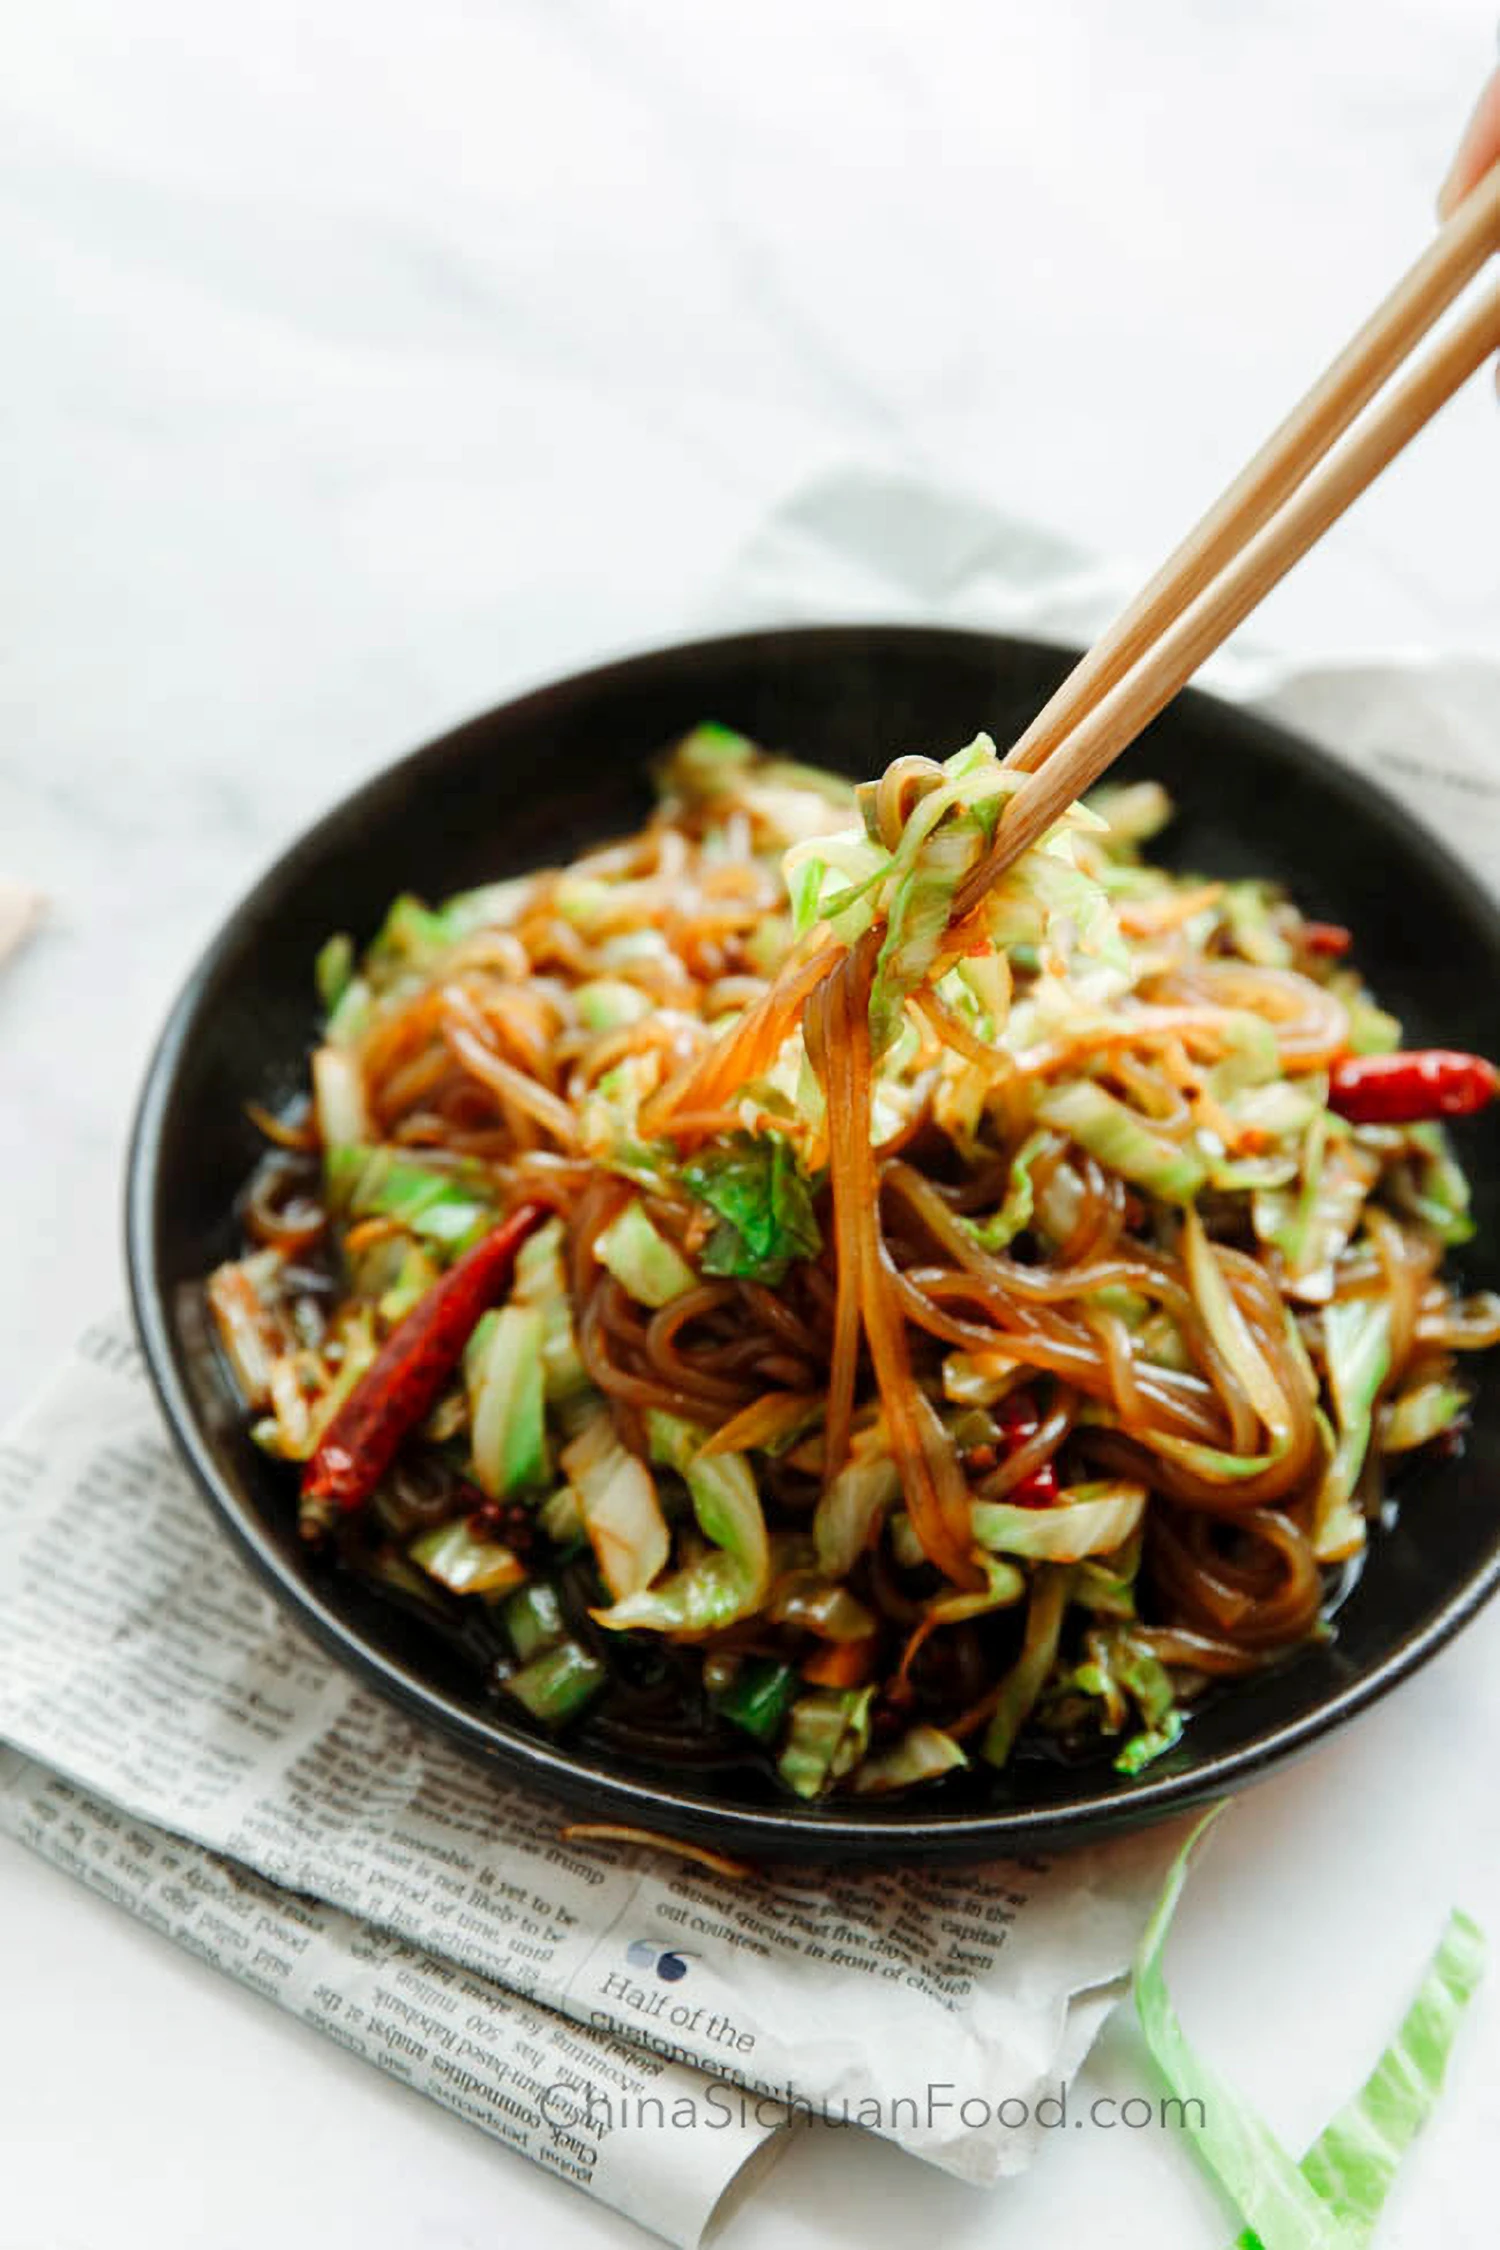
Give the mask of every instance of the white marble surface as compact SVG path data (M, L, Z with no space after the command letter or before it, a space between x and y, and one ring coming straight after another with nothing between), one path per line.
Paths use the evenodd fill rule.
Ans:
M257 868L309 815L382 760L525 680L680 630L774 506L848 462L974 489L1109 556L1151 563L1424 237L1434 187L1492 46L1489 8L1463 0L1290 0L904 4L774 0L733 12L680 0L226 6L57 0L7 11L0 131L6 525L0 665L0 873L49 893L50 921L0 979L0 1177L5 1183L0 1410L19 1402L89 1308L115 1297L122 1136L148 1044L197 944ZM9 1848L0 1929L0 2246L341 2245L626 2244L638 2237ZM1362 2069L1454 1896L1500 1925L1500 1617L1492 1615L1392 1703L1240 1806L1184 1910L1173 1963L1194 2026L1294 2141L1313 2132ZM1222 2241L1224 2216L1172 2139L1086 2130L993 2200L928 2177L884 2148L809 2136L728 2229L728 2246L1033 2242L1088 2228L1117 2245ZM1421 644L1500 648L1500 423L1477 384L1262 613L1259 635L1306 654ZM1459 2058L1453 2096L1397 2192L1383 2242L1489 2244L1500 2003L1490 1997ZM1139 2063L1120 2024L1089 2071L1098 2090L1133 2088Z

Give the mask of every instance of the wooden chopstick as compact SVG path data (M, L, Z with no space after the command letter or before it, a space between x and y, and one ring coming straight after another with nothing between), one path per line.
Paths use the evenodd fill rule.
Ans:
M1226 562L1216 578L1188 601L1135 665L1098 698L1011 799L990 850L970 873L955 900L955 921L971 910L992 881L1082 795L1174 696L1203 662L1467 379L1500 347L1500 282L1487 287L1411 370L1387 390L1330 460L1319 447L1313 472Z
M1110 628L1096 642L1008 752L1005 765L1033 772L1045 764L1060 742L1136 663L1150 645L1208 585L1241 544L1260 528L1339 438L1500 244L1500 169L1498 165L1465 199L1376 311Z

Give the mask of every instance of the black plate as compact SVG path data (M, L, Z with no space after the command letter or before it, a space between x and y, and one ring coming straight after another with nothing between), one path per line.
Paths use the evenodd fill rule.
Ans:
M464 1745L581 1808L765 1857L957 1857L1013 1852L1140 1824L1242 1784L1316 1739L1412 1671L1479 1607L1499 1577L1500 1384L1484 1383L1463 1459L1418 1464L1405 1479L1398 1525L1378 1538L1330 1643L1223 1694L1193 1718L1179 1747L1134 1783L1107 1767L1028 1762L1005 1776L968 1775L907 1801L796 1806L751 1775L698 1784L537 1739L487 1705L433 1636L352 1581L317 1566L297 1544L289 1474L252 1447L205 1330L201 1278L235 1246L230 1207L260 1148L241 1106L248 1096L271 1102L299 1087L314 1026L310 964L333 927L367 938L400 888L432 896L570 855L585 843L634 825L649 806L645 761L700 718L719 718L769 745L863 776L906 749L947 753L985 726L1002 744L1019 730L1074 660L1067 649L962 632L881 627L786 630L670 648L586 673L513 702L404 759L345 801L282 858L230 917L178 999L147 1077L129 1165L128 1248L136 1317L148 1364L181 1453L244 1555L293 1614L351 1671ZM1496 1051L1500 914L1464 871L1389 798L1288 732L1198 693L1183 694L1132 752L1127 769L1161 778L1181 804L1166 856L1214 875L1272 874L1310 911L1353 927L1362 965L1413 1041ZM1464 1260L1472 1282L1495 1282L1500 1212L1500 1113L1490 1112L1458 1136L1474 1182L1479 1235Z

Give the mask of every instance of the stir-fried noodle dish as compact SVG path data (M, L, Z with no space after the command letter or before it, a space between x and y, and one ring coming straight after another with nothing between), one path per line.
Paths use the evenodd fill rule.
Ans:
M797 1797L894 1791L1034 1758L1105 1758L1132 1775L1172 1749L1193 1699L1325 1635L1406 1454L1460 1444L1467 1402L1458 1356L1500 1340L1500 1300L1457 1295L1442 1263L1470 1233L1467 1190L1440 1121L1488 1098L1495 1074L1475 1057L1410 1053L1350 962L1348 932L1307 918L1271 884L1168 874L1144 855L1172 808L1152 783L1104 788L998 876L1005 802L1018 782L985 735L943 762L906 755L859 789L704 725L663 761L647 826L574 861L428 905L403 895L363 953L336 935L315 965L326 1020L303 1103L256 1119L269 1145L241 1200L244 1253L211 1276L208 1295L257 1443L282 1461L323 1566L354 1571L429 1619L511 1716L625 1758L705 1771L751 1762Z

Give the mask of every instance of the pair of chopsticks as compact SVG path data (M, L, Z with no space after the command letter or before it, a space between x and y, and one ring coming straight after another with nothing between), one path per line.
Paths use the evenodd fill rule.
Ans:
M990 851L964 887L961 911L1098 779L1223 641L1500 344L1500 281L1486 287L1425 355L1386 390L1389 380L1500 245L1499 166L1477 185L1396 287L1142 591L1083 658L1011 749L1004 763L1033 777L1013 796ZM1344 445L1333 450L1373 399L1377 401Z

